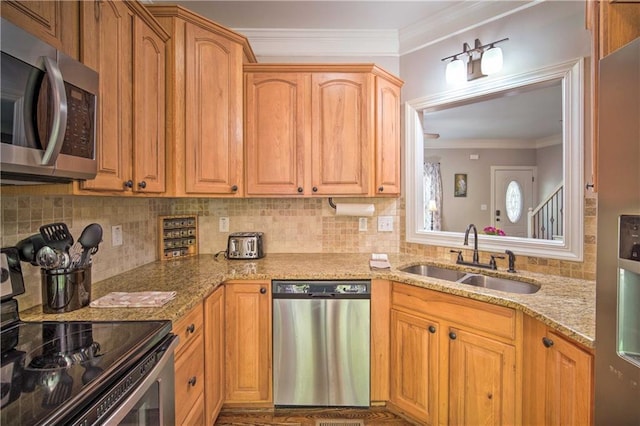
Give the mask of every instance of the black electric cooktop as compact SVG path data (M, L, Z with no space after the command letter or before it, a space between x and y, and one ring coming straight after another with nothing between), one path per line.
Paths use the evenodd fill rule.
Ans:
M22 425L55 424L75 415L110 386L168 334L171 328L170 321L142 321L136 322L42 322L36 323L20 322L1 331L1 346L0 425Z

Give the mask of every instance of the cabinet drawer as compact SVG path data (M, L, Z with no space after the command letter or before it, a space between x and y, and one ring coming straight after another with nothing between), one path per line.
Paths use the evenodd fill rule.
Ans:
M203 337L201 333L175 360L175 402L176 424L183 424L184 420L203 393L204 387L204 358Z
M455 323L471 326L476 330L482 331L512 340L516 338L516 312L512 309L487 303L447 294L399 283L394 283L392 294L392 308L413 312L419 314L439 317Z
M203 335L203 311L202 304L198 304L197 306L177 322L173 325L173 333L180 337L179 344L175 352L178 356L192 341Z

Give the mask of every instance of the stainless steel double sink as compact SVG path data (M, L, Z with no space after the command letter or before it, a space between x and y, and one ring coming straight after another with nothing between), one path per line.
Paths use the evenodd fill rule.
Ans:
M404 268L400 268L400 271L423 276L461 283L478 287L482 287L505 292L523 294L531 294L535 293L539 290L539 286L532 283L515 280L496 277L450 269L423 264L409 266Z

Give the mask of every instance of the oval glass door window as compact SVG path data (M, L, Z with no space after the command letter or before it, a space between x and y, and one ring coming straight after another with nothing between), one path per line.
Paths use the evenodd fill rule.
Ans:
M517 223L521 217L523 206L523 198L522 189L518 182L512 181L507 185L505 200L506 198L506 208L507 216L511 223Z

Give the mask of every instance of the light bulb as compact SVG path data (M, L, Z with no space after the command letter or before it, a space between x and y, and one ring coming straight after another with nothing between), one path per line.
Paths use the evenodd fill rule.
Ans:
M465 66L464 62L460 59L457 58L447 64L446 71L446 79L447 83L452 84L461 82L466 80L466 75Z
M483 74L488 75L496 73L502 69L503 61L503 56L501 48L497 47L492 47L484 52L482 56L481 63L481 70Z

